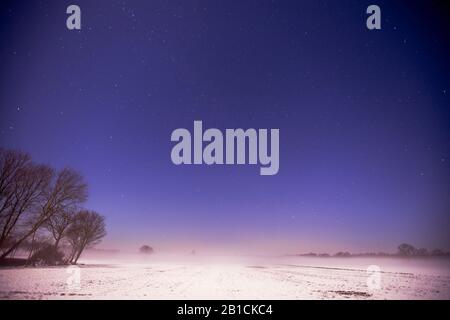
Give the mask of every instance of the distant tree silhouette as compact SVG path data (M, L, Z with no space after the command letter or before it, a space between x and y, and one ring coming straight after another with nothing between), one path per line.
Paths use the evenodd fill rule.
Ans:
M421 248L417 250L416 255L419 256L428 256L429 254L428 250L425 248Z
M339 252L334 255L336 257L349 257L352 255L348 252Z
M417 249L413 246L409 244L404 243L398 246L398 251L399 255L404 256L413 256L417 255L418 249Z
M432 256L444 256L445 254L445 252L443 250L439 249L434 249L431 253Z
M150 246L148 245L144 245L140 247L139 252L145 254L150 254L154 253L154 249Z

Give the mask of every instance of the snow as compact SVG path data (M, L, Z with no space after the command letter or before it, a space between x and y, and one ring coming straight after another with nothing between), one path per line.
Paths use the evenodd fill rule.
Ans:
M187 257L183 260L153 257L128 262L117 259L84 259L79 267L40 267L0 268L0 299L450 299L450 262L446 259L411 260L384 258L317 258L295 257L263 258L246 258L226 257L214 259L198 257ZM380 269L378 286L373 287L368 281L371 274L366 271L369 265L377 265Z

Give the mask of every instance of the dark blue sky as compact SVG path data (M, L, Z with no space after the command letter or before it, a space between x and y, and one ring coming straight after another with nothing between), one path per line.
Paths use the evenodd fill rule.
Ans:
M394 250L400 242L409 242L418 246L450 248L450 60L448 20L442 2L414 1L90 1L5 1L0 12L0 146L28 151L36 161L47 163L59 168L69 166L79 170L89 183L90 197L86 206L106 215L109 234L103 247L137 246L142 243L164 244L195 240L210 243L232 242L243 235L263 236L266 241L288 240L301 251L347 249L356 251L375 250ZM274 176L259 176L259 166L174 166L170 159L170 133L177 128L193 129L193 120L202 120L205 128L280 128L280 172ZM66 30L66 6L77 3L82 9L82 31ZM382 31L368 31L365 25L367 5L378 4L382 11Z

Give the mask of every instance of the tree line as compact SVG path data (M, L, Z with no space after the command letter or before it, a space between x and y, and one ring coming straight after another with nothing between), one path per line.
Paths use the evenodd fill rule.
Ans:
M346 251L341 251L336 253L332 255L327 253L312 253L314 252L307 253L297 254L297 256L317 257L374 257L372 256L381 257L450 257L450 253L440 249L429 250L425 248L417 248L412 245L405 243L401 243L397 248L398 251L395 253L377 252L357 253L350 253Z
M18 251L27 253L27 259L29 263L61 264L66 263L76 264L84 250L100 242L106 234L106 230L104 217L97 212L84 209L82 205L86 202L88 195L88 188L82 176L77 172L69 168L56 170L47 165L35 163L27 153L21 151L4 149L0 148L0 263L15 256Z

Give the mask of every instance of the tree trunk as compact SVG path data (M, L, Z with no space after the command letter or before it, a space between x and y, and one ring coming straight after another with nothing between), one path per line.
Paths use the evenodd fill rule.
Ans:
M76 256L75 260L74 260L73 264L77 264L77 262L79 258L80 257L83 250L81 249Z
M35 250L35 238L36 232L34 232L32 238L32 240L30 246L30 251L27 259L28 261L29 262Z
M80 247L80 248L75 259L74 264L77 264L77 262L79 258L84 250L86 246L86 243L83 243Z
M60 240L61 240L61 236L57 238L55 242L54 247L55 252L57 252Z
M74 248L72 248L71 252L67 261L68 263L73 264L73 260L76 252L76 249Z

